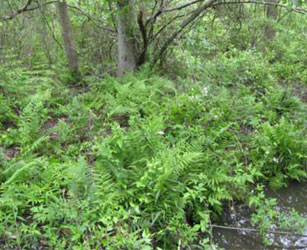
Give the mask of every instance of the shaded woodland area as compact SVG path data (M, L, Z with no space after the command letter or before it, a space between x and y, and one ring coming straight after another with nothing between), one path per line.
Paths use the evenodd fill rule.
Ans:
M0 249L218 249L212 231L213 225L225 226L221 220L223 214L235 211L237 207L246 206L251 212L250 223L254 231L264 235L264 243L268 248L272 243L265 239L265 233L274 230L304 235L307 230L307 219L295 212L285 213L276 209L277 201L265 195L264 189L278 190L298 182L307 183L306 101L307 97L307 6L304 0L189 0L50 0L2 0L0 4Z

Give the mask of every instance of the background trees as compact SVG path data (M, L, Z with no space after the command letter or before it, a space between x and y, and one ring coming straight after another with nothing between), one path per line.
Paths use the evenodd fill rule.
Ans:
M78 59L77 52L75 46L75 44L72 33L71 22L69 17L68 8L66 1L66 0L62 1L59 1L56 3L59 15L59 23L60 21L62 37L65 49L65 52L69 67L73 74L78 74Z
M119 76L123 75L126 71L134 71L137 65L136 42L135 36L136 30L135 20L132 2L128 0L119 0L117 3L118 10L117 19L118 44L118 74Z
M215 0L186 2L182 1L164 1L164 0L137 2L123 0L101 3L97 1L54 1L16 1L12 4L10 0L2 2L2 30L12 23L17 23L25 19L34 20L37 16L42 15L50 37L54 41L53 46L58 52L59 41L58 37L61 32L69 68L73 71L77 71L78 65L77 49L84 64L92 65L89 56L93 59L99 55L99 61L94 64L110 64L115 66L113 62L117 61L117 72L120 76L126 71L133 71L146 62L154 66L158 61L162 62L169 48L177 41L181 41L189 30L201 23L207 26L209 17L220 16L216 10L222 10L223 19L234 17L231 23L242 23L246 21L237 11L245 9L245 11L260 10L262 6L266 9L264 17L277 21L278 17L293 12L304 14L305 10L301 8L302 2L284 4L276 1L262 3L255 1L223 1ZM22 30L41 26L42 22L37 22L33 25L21 26L16 34L17 43L21 41ZM265 34L268 39L273 39L276 29L268 21L265 26ZM56 15L55 3L59 14L60 25L59 29L52 16ZM70 24L68 8L72 15L73 29ZM106 71L115 72L115 67ZM74 43L73 34L78 38ZM46 49L46 53L50 59L50 53ZM38 46L42 42L36 41Z

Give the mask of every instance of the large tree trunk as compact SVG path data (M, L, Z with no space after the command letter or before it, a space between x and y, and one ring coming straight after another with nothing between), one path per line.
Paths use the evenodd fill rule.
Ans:
M266 17L269 19L267 23L266 24L264 32L265 32L265 37L270 40L274 39L276 33L275 29L271 26L270 22L275 21L277 20L278 14L278 7L276 6L275 6L270 5L266 6ZM274 4L278 4L279 2L279 0L270 0L270 3Z
M117 75L120 76L126 72L133 71L136 69L137 64L135 44L135 39L133 33L134 25L133 20L134 20L132 11L132 7L129 0L118 0L118 4L117 2L119 12L117 20L118 26L117 24L118 34L118 70Z
M70 21L66 0L63 0L63 2L60 2L60 1L56 3L59 14L59 21L61 26L62 32L62 38L64 43L65 51L66 56L70 70L75 74L78 73L78 58L72 34L71 22Z

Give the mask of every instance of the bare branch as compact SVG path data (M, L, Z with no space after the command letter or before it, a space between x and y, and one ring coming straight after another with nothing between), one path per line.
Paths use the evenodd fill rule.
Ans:
M8 15L0 19L2 21L6 21L11 20L17 16L18 15L24 12L36 10L36 9L40 8L40 6L48 5L54 3L58 1L52 1L42 4L42 5L31 8L29 8L29 7L33 1L34 0L28 0L28 1L23 7Z
M203 2L203 0L196 0L191 2L190 2L177 7L172 8L168 9L164 9L163 11L164 13L169 12L170 12L183 9L190 6L200 2Z
M184 29L192 22L197 18L198 18L201 13L212 6L217 0L208 0L202 5L193 11L192 14L188 15L190 16L184 20L183 21L179 26L179 27L166 41L161 48L160 51L153 61L153 65L155 65L158 61L165 53L168 47L176 38L180 32Z
M251 0L249 1L242 1L224 2L218 2L213 4L213 6L223 5L234 4L254 4L270 6L274 6L288 9L294 12L302 14L307 14L307 10L302 8L292 7L290 9L288 5L287 5L262 1L264 2L259 1L255 1Z
M45 15L42 7L47 4L41 4L38 2L37 1L38 6L37 7L42 16L43 20L45 23L50 32L53 39L60 48L63 49L63 46L62 45L58 40L55 35L55 33L48 21ZM51 3L50 1L49 3Z
M156 20L158 16L162 15L162 14L170 12L175 11L181 10L188 7L200 2L204 2L204 0L194 0L194 1L184 4L183 5L172 8L166 9L163 8L163 4L161 4L160 8L153 16L153 13L149 19L147 19L146 25L148 25L152 20Z
M34 0L28 0L26 4L21 8L16 10L16 11L2 18L2 21L10 20L14 18L16 16L23 12L27 11L27 10L29 6L32 2Z
M110 32L113 33L117 33L117 31L107 27L103 26L97 23L99 22L93 18L93 17L88 14L83 10L80 8L79 7L67 4L68 7L77 11L81 14L87 17L88 19L89 20L93 22L96 26L100 28Z
M41 4L37 2L38 6L32 8L28 8L27 11L32 11L40 8L41 7L52 4L58 2L56 1L48 1L50 2L43 3Z
M170 20L170 21L165 24L153 35L151 37L153 41L158 37L160 33L164 30L176 20L179 18L181 18L185 15L180 15L176 16L171 19Z

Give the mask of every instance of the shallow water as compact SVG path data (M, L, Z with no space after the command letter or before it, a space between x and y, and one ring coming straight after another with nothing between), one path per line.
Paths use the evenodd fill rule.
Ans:
M220 247L226 249L241 249L239 250L250 249L307 249L307 237L288 235L284 235L270 234L266 235L272 244L269 246L265 246L260 235L258 233L245 231L232 230L226 229L214 228L213 231L214 242ZM294 208L302 217L307 218L307 183L304 184L294 183L287 188L281 189L275 192L271 190L267 190L266 193L269 197L276 198L278 203L275 209L284 212L288 212ZM245 228L251 228L250 223L250 211L245 207L238 207L232 212L226 214L222 220L223 225ZM303 234L307 234L307 229Z

